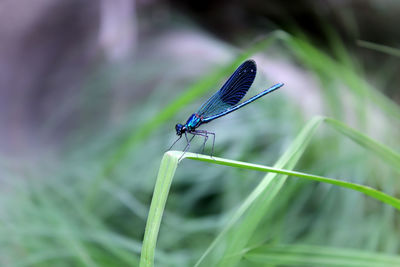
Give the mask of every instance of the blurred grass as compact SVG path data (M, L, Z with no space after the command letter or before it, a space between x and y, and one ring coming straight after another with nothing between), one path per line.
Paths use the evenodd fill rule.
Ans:
M398 49L391 47L383 45L370 42L362 40L358 40L357 43L359 46L370 49L375 50L380 52L385 53L391 56L400 57L400 49Z
M400 265L400 258L395 256L354 250L335 248L316 246L311 246L288 245L284 246L263 246L252 249L243 256L251 262L262 265L266 262L276 265L315 266L361 266L368 267L391 266L396 266Z
M50 156L43 161L28 163L3 157L0 167L3 192L0 196L0 265L6 266L137 266L149 202L153 192L155 173L162 154L171 140L176 119L182 120L192 109L190 103L200 104L199 96L208 95L242 61L255 52L262 53L270 46L284 53L310 71L319 80L325 114L342 121L371 138L362 138L353 135L353 129L340 127L341 134L346 134L359 144L374 151L378 156L372 156L352 143L325 129L313 136L304 136L303 148L310 142L302 157L294 159L289 165L303 172L329 177L348 177L351 183L368 185L393 196L399 196L400 182L398 178L399 123L400 113L398 105L370 85L357 65L340 44L340 40L335 41L336 59L317 48L303 35L294 36L278 31L245 52L228 65L205 76L165 107L166 97L153 97L132 111L135 122L126 121L120 129L106 129L97 137L88 139L85 146L74 146L66 157L56 160ZM394 255L400 253L399 228L399 213L393 207L372 201L359 194L320 183L303 182L297 179L275 179L276 183L268 194L247 212L247 216L236 219L221 247L210 249L211 262L231 263L240 266L258 266L267 259L272 264L299 265L305 256L311 261L312 257L325 263L332 260L321 250L331 247L354 251L351 256L356 258L359 252ZM232 216L250 203L247 198L257 187L261 178L256 174L224 167L212 168L201 162L185 162L177 171L169 194L155 254L156 266L192 266L204 253L218 234L232 224ZM283 97L282 92L272 100L254 104L245 111L219 122L218 134L216 155L267 165L272 165L280 155L290 153L288 146L305 123L306 116L297 104ZM322 251L314 254L297 253L298 261L292 261L293 251L280 250L278 256L273 259L266 247L313 245L313 251ZM347 257L340 252L336 257L338 261ZM97 105L86 99L84 105ZM336 121L330 121L332 126L339 127ZM378 144L386 144L392 152ZM159 109L153 116L154 106ZM172 83L171 88L180 86Z

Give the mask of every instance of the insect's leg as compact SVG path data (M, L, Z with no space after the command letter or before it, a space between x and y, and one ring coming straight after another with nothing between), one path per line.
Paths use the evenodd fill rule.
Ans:
M210 155L212 159L214 153L215 137L215 133L206 131L207 130L197 130L196 133L202 133L199 135L205 136L205 141L203 145L203 151L207 140L208 140L208 134L213 135L213 139L212 150L211 155Z
M205 137L204 140L202 148L202 154L204 154L204 151L206 143L208 139L208 135L207 134L203 136Z
M180 135L177 140L175 140L173 144L171 146L167 151L171 150L172 147L181 139L182 135Z
M187 136L187 134L185 131L185 138L187 142L187 143L183 151L185 153L190 147L190 143L193 138L193 137L189 140Z
M215 133L209 132L207 132L207 134L211 134L213 137L212 150L211 155L211 159L213 156L214 152L215 138Z
M181 160L184 154L188 151L190 147L190 143L193 139L195 135L191 136L193 137L189 139L191 140L188 139L187 134L185 131L185 138L187 142L187 145L185 147L185 149L184 149L182 154L178 160L179 161Z
M192 131L191 134L196 135L203 136L204 138L204 140L202 148L202 154L204 154L205 145L208 139L208 136L206 131L198 130L194 130L196 131Z

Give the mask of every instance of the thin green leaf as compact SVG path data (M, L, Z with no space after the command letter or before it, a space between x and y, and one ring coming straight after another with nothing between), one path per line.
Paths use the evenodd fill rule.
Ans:
M269 264L275 264L289 266L349 266L377 267L386 266L400 266L400 257L395 255L386 254L362 251L346 248L340 248L302 245L280 245L276 246L263 246L249 251L245 253L244 258L252 262L260 265L268 263Z
M362 133L356 130L351 128L342 122L331 118L326 118L324 123L326 123L339 132L345 135L361 146L375 153L379 157L386 160L386 162L392 166L396 170L400 172L400 154L394 151L388 147L376 141Z
M166 152L162 160L157 178L152 200L148 217L145 230L140 261L140 266L145 267L154 265L154 256L158 233L161 221L169 191L178 163L180 153Z
M195 160L204 161L216 164L260 171L269 172L302 178L326 183L335 185L346 188L352 189L365 194L390 205L400 210L400 199L393 197L373 188L366 186L344 181L326 177L299 172L260 165L237 161L219 158L214 157L212 158L208 156L189 153L186 153L190 155L184 157Z
M383 45L370 42L361 40L358 40L357 43L360 47L362 47L377 51L393 56L400 57L400 49L398 49L391 47Z

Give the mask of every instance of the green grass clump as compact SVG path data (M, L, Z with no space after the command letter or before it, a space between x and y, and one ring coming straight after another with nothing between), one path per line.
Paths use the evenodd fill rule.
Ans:
M285 167L292 169L304 152L321 122L325 121L331 126L347 137L355 141L378 156L392 159L394 168L398 169L400 165L400 155L384 145L380 144L359 132L350 128L342 123L333 119L315 118L306 125L283 156L279 159L274 168L243 162L205 156L191 153L169 152L164 155L158 175L153 198L150 210L142 249L141 266L153 266L155 247L160 224L169 190L180 158L185 158L244 169L254 170L271 173L264 178L236 211L217 237L211 244L196 264L199 267L221 241L224 236L231 235L226 245L225 252L214 256L207 265L233 266L237 265L243 256L260 263L268 263L271 258L262 254L256 256L252 253L250 257L241 252L246 250L246 246L262 217L269 212L271 206L285 182L288 176L298 177L348 188L365 194L390 205L400 211L400 199L388 195L378 190L369 187L340 180L292 171L278 168ZM352 263L351 259L344 258L339 261L343 266L347 264L350 266L356 264L360 265L364 261L373 266L386 265L385 255L380 262L377 258L373 264L366 259ZM302 261L306 264L326 263L333 266L339 264L326 259L314 261L316 257L309 261L304 258L291 261L282 260L283 263L297 263ZM400 257L386 256L389 258L393 258L395 262L400 262ZM351 253L350 257L358 258Z
M133 107L120 123L106 127L96 135L79 131L71 137L62 157L46 156L34 163L2 157L0 169L3 192L0 196L0 266L140 266L181 266L302 266L399 266L399 185L400 156L399 107L368 82L361 69L336 39L336 58L327 55L304 38L277 31L237 56L231 63L214 69L191 85L182 85L182 80L162 80L159 86L163 89L148 95L147 100ZM285 55L288 61L295 62L315 78L319 85L322 109L316 114L306 114L298 103L286 96L293 84L288 80L279 93L249 106L244 110L208 126L218 134L215 154L224 158L214 158L188 153L178 165L179 152L169 152L162 156L173 138L173 124L186 119L201 102L214 91L239 63L255 54L273 56L272 51ZM135 79L160 75L168 67L156 62L139 62L140 69L129 65L124 75L118 70L100 72L101 79L94 77L94 84L89 84L83 96L87 110L105 107L92 101L99 82L105 80L104 72L116 81L121 74ZM186 88L176 97L170 94L176 88ZM202 140L194 140L192 147L196 149ZM137 86L144 86L145 80L135 80Z

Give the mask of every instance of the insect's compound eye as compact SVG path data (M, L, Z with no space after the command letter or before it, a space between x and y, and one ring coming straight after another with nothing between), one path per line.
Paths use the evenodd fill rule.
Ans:
M182 124L176 124L175 128L176 130L177 135L181 135L182 134L182 130L183 126Z

